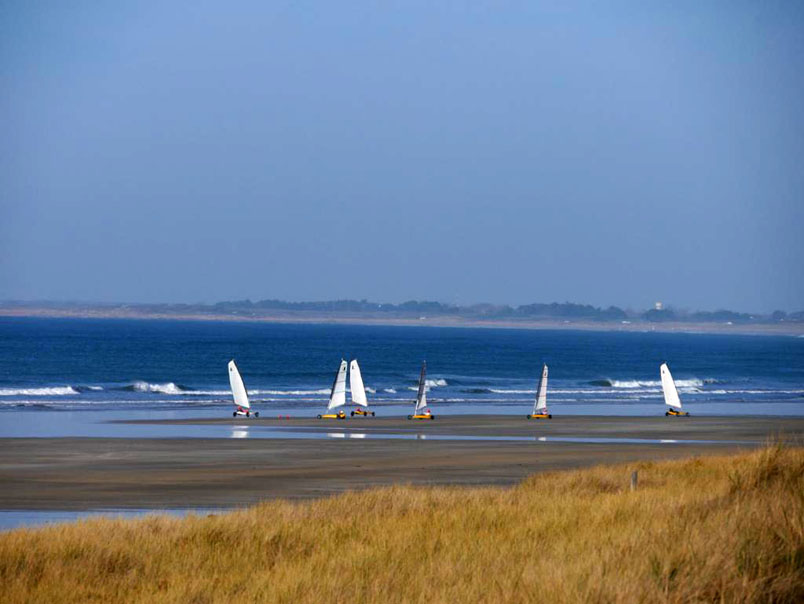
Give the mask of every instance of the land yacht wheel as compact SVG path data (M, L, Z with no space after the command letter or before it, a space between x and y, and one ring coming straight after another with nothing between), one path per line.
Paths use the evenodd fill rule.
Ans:
M322 417L319 413L319 415L317 415L317 419L322 419Z
M412 416L410 415L408 415L407 418L408 420L412 420Z
M254 415L255 418L259 418L259 412L255 412Z
M351 417L354 417L355 413L354 411L351 411Z
M233 417L237 417L237 412L235 412L237 411L233 412Z

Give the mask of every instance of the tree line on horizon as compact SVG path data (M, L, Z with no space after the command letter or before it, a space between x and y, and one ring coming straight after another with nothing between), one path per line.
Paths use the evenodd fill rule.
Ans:
M778 310L769 315L742 313L724 309L713 311L686 311L667 308L642 311L625 310L617 306L597 307L592 305L567 302L561 303L534 303L516 306L483 303L463 306L432 301L422 301L412 300L397 304L348 299L316 302L292 302L275 299L268 299L255 302L248 300L220 302L212 306L216 311L223 312L278 310L282 311L375 314L391 314L433 316L457 316L480 319L545 319L611 321L643 320L650 322L669 322L673 321L733 323L770 322L804 322L804 311L790 313Z
M744 313L723 309L712 311L693 311L671 308L654 308L642 311L622 308L615 306L602 307L568 302L534 303L516 306L485 303L460 305L429 301L412 300L396 304L350 299L294 302L276 299L267 299L254 302L246 300L224 301L212 304L164 303L145 303L125 304L113 303L0 301L2 307L32 307L105 309L124 308L156 313L176 313L223 314L254 316L273 311L300 313L325 313L382 317L419 317L450 316L481 320L545 320L614 322L643 321L653 323L672 322L745 324L750 323L804 323L804 311L788 312L777 310L770 314Z

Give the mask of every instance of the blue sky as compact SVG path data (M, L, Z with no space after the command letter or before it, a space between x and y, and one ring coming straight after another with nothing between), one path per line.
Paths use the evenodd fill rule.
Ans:
M804 5L792 2L458 3L405 2L65 3L4 2L0 15L0 299L207 302L229 299L433 299L451 303L569 301L640 308L659 300L677 307L760 311L804 309L804 88Z

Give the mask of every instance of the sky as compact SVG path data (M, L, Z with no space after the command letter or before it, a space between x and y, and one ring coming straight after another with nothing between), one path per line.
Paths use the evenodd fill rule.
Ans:
M193 303L243 299L327 300L347 298L394 302L415 299L461 304L569 301L640 309L659 301L680 309L804 310L804 4L795 2L230 2L4 2L0 3L0 300Z

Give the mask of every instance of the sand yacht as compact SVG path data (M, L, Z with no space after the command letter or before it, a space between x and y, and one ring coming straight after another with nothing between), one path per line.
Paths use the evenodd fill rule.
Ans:
M228 364L228 368L231 390L233 395L235 410L232 417L242 416L259 418L259 412L252 412L251 407L246 388L234 360L231 360Z
M352 404L358 407L350 413L353 418L355 415L367 417L376 415L374 411L369 410L365 387L363 382L361 372L357 360L355 359L351 361L349 371L351 398Z
M548 366L544 364L541 376L537 390L537 396L533 408L532 413L527 416L528 419L551 419L552 415L548 412L547 405Z
M689 413L682 410L682 404L679 396L678 391L666 362L660 365L660 374L665 404L669 407L665 414L667 416L689 416Z
M346 384L347 362L342 359L334 379L326 412L317 416L318 419L346 419L346 414L340 407L344 406L346 402Z
M430 411L427 406L426 393L426 362L423 362L420 375L416 400L414 407L414 411L412 415L408 415L408 420L433 420L435 417Z

